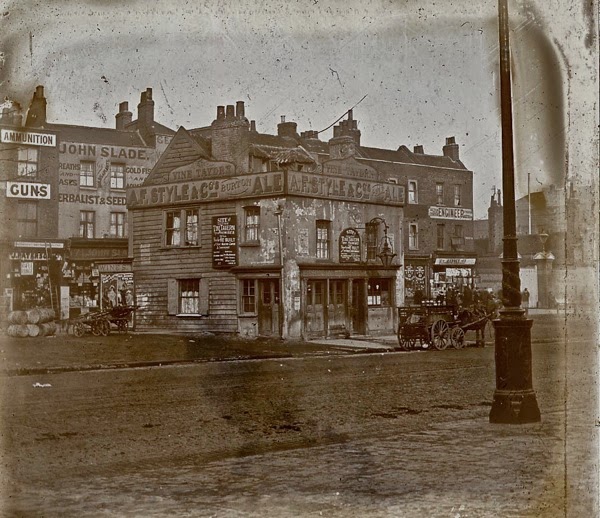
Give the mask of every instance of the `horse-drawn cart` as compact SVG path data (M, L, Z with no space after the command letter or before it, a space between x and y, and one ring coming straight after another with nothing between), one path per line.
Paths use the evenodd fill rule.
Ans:
M72 329L75 336L79 337L83 336L88 329L94 336L106 336L110 334L112 324L116 325L118 332L127 332L131 315L137 306L118 306L111 309L87 313L71 320Z
M483 344L483 331L489 319L488 315L483 311L462 309L452 305L425 305L418 306L407 306L398 308L398 314L399 322L397 335L400 348L404 350L409 350L418 347L425 348L432 346L439 351L445 349L450 345L457 349L464 347L465 343L465 332L470 331L477 331L477 345Z

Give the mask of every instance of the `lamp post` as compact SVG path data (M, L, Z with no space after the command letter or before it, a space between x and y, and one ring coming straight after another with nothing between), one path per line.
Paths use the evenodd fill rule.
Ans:
M393 253L393 248L389 237L388 232L389 227L387 223L383 218L379 217L375 217L369 221L369 224L373 224L376 223L384 225L384 236L382 240L381 251L377 255L381 261L384 267L389 267L392 263L393 259L397 254Z
M279 261L280 273L280 289L279 312L279 334L281 339L285 338L284 334L285 330L284 322L285 310L284 306L285 294L284 290L285 286L284 279L285 274L284 270L283 249L282 226L282 222L281 220L283 212L283 207L279 205L275 208L274 214L277 218L278 242Z
M494 320L495 342L496 388L489 417L491 423L521 424L541 421L540 413L535 393L532 387L532 378L531 329L533 321L525 317L525 312L521 306L519 267L517 248L512 115L509 32L507 0L498 0L499 24L500 74L502 145L503 220L502 297L503 306L499 319Z

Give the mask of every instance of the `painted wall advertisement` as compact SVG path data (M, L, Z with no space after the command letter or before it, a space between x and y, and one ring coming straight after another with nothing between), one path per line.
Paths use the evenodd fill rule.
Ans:
M237 236L236 215L229 216L216 216L212 218L212 259L214 268L229 268L237 265Z

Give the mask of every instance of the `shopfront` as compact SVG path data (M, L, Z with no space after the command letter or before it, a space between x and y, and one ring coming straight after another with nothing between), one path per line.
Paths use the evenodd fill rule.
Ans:
M434 261L433 270L433 276L430 281L431 285L431 297L435 299L439 296L445 294L450 289L455 289L459 290L466 286L474 288L476 257L462 257L436 257Z

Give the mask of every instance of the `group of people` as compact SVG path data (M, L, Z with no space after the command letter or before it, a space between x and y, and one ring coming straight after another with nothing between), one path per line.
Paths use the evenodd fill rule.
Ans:
M445 305L451 305L466 308L476 307L484 309L487 314L495 314L500 305L500 297L489 291L464 285L459 287L450 286L444 290L440 290L434 300L436 304ZM420 290L416 290L414 294L413 303L420 306L425 300L425 294Z
M134 298L131 289L124 290L124 295L119 291L116 290L114 286L110 285L108 289L104 294L103 301L103 306L107 308L113 308L124 304L130 306L134 304Z

